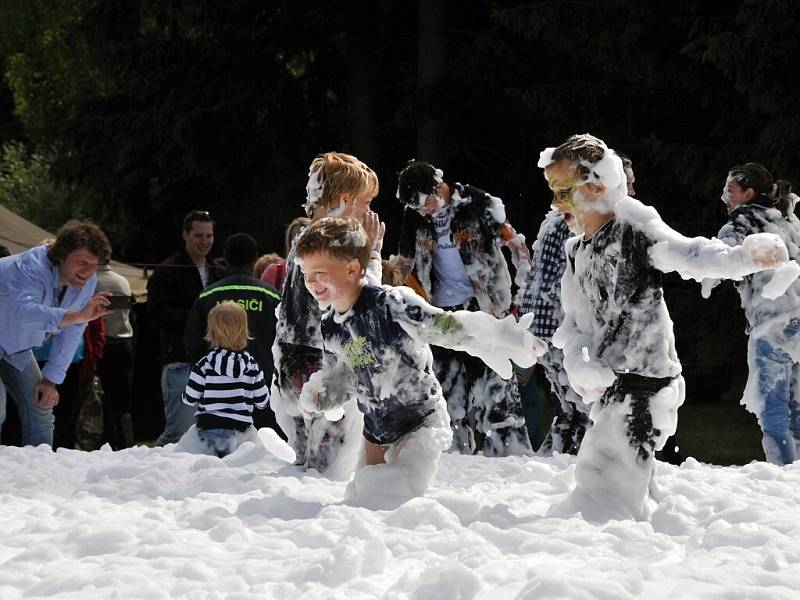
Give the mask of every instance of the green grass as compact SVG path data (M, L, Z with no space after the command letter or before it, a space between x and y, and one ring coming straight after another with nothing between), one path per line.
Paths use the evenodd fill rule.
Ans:
M743 406L729 402L720 402L705 404L692 404L688 398L686 403L680 408L679 413L677 433L670 442L678 446L681 455L694 458L702 462L720 465L743 465L755 460L764 461L764 454L761 445L761 432L755 416L748 412Z
M670 447L678 447L679 454L685 458L692 457L701 462L725 466L746 464L754 460L763 461L764 455L761 445L761 433L756 418L737 402L745 381L735 384L724 397L714 401L698 402L689 397L679 411L677 432L668 442ZM543 394L543 390L549 390L549 384L544 377L537 373L534 385L538 388L539 408L540 412L536 440L541 441L547 433L552 418L549 398Z

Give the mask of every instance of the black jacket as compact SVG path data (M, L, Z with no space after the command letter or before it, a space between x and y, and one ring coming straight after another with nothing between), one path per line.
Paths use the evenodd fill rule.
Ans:
M159 333L161 360L164 365L173 362L191 362L184 349L183 340L184 331L191 307L203 288L202 282L198 269L191 260L185 249L181 250L159 264L148 281L148 316ZM220 270L208 262L209 282L214 282L220 278Z
M455 183L452 189L452 201L451 239L457 246L481 310L499 317L506 315L512 302L511 290L512 282L506 260L500 248L516 237L516 233L507 221L503 204L500 199L472 186ZM399 244L399 255L411 260L415 274L426 294L431 298L434 277L433 258L438 238L431 216L422 216L416 211L406 206L403 215ZM521 255L519 248L512 248L512 260L518 271L524 270L520 279L523 285L529 269L529 257ZM521 244L524 249L524 237Z
M187 353L193 363L208 352L209 346L205 339L208 314L212 308L221 302L228 300L235 301L246 310L248 317L248 327L251 338L246 349L255 359L261 368L268 384L273 370L273 362L271 348L275 335L276 318L274 313L280 297L274 288L244 272L236 272L208 287L202 292L194 303L187 321L183 341Z

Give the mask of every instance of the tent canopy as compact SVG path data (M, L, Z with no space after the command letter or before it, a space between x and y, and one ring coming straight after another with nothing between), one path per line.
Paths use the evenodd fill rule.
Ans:
M14 254L18 253L40 244L46 239L54 239L55 235L39 227L16 214L0 204L0 244L5 245ZM147 277L142 269L111 260L112 269L127 279L130 285L133 297L138 302L144 302L147 298Z

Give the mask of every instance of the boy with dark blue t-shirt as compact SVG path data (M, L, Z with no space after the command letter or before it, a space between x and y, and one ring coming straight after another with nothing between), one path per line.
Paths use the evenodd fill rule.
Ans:
M403 497L422 495L434 477L440 453L449 447L452 439L446 405L433 369L429 343L464 351L480 358L506 379L513 373L510 361L529 366L547 347L527 331L529 320L517 324L513 317L499 320L485 313L461 311L449 312L429 305L408 288L368 286L363 277L369 255L369 240L362 226L354 220L330 218L313 223L297 240L296 257L309 291L327 311L322 315L323 361L322 370L313 374L301 393L300 407L311 413L323 412L335 419L341 408L355 400L364 416L363 445L360 466L347 492L351 499L380 496Z

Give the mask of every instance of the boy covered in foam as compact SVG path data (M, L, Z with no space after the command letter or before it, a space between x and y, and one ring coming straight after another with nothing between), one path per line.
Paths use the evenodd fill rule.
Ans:
M379 508L424 493L434 477L440 453L449 447L452 439L446 405L432 367L431 344L462 350L481 358L503 377L512 377L511 361L530 367L547 347L526 330L531 326L528 318L518 324L512 315L500 321L487 313L462 311L448 312L428 304L407 287L378 287L363 280L371 243L361 224L351 219L327 218L310 225L296 241L296 258L303 272L308 290L324 306L330 306L321 323L324 353L322 370L313 374L301 393L301 407L310 413L322 412L336 419L338 410L356 400L363 417L363 448L360 465L347 491L352 502Z
M731 247L715 239L685 237L668 227L653 209L626 195L626 180L621 159L600 140L587 134L573 136L560 146L543 151L539 163L554 194L553 207L560 211L570 229L579 234L566 242L567 262L560 293L565 317L552 342L564 350L564 366L571 386L591 408L592 427L586 434L577 457L575 490L563 505L552 508L551 515L570 514L580 510L588 519L643 518L654 467L654 454L677 429L677 410L684 400L684 386L670 319L661 288L661 272L677 271L682 277L701 280L705 277L737 279L787 260L786 246L776 235L760 234L746 238L741 246Z
M413 160L399 174L397 196L404 206L398 255L393 258L406 278L413 273L419 282L423 296L430 304L449 311L462 310L483 311L501 318L511 313L512 281L502 247L508 248L516 273L516 284L523 287L530 265L530 258L523 235L517 233L508 221L502 200L475 187L445 180L443 171L426 162ZM434 346L433 350L435 370L447 402L454 436L453 450L472 455L477 448L487 456L531 455L532 450L516 379L503 380L480 361L466 354Z
M271 393L271 404L277 419L297 457L297 464L309 469L314 469L332 478L344 478L351 472L355 459L347 441L351 431L358 431L360 416L357 410L348 411L337 422L326 420L321 415L304 416L298 405L301 389L312 373L320 368L322 356L322 339L320 331L321 307L304 286L302 274L294 259L294 242L286 259L286 271L282 296L278 309L275 342L272 349L276 371ZM350 217L363 221L370 232L372 243L368 272L368 277L377 283L381 281L380 249L383 235L383 225L368 207L378 192L378 179L373 170L353 155L336 152L329 152L317 156L310 165L305 210L312 223L326 216Z

